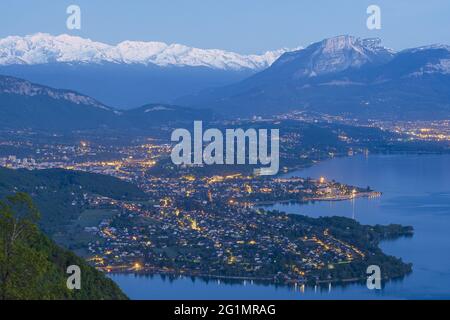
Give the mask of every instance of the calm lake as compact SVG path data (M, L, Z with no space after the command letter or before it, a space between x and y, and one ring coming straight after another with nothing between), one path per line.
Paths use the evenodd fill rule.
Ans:
M267 208L315 217L338 215L356 219L364 224L382 224L397 223L413 226L415 230L414 237L383 242L381 246L385 253L400 257L406 262L413 262L413 273L401 280L386 283L382 290L368 290L365 285L356 284L343 287L336 286L310 287L300 289L250 283L227 284L214 280L206 282L200 279L184 278L173 280L159 276L147 277L131 275L115 275L111 276L131 299L379 299L450 299L450 155L372 155L367 157L359 156L329 160L307 169L291 173L287 176L297 176L317 178L321 176L340 182L364 187L368 186L383 193L382 197L374 199L356 199L351 201L329 202L319 202L303 205L278 204Z

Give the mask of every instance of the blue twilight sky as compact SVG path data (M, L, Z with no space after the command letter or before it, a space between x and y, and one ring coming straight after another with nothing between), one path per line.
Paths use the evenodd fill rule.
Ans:
M120 0L0 0L0 37L11 35L23 35L41 32L56 34L66 33L112 44L125 40L161 41L169 43L178 43L203 48L218 48L244 53L257 53L282 47L292 48L300 45L304 46L327 37L343 34L350 34L363 37L381 37L387 46L398 49L435 43L443 43L450 44L450 0L313 0L309 1L291 0ZM82 20L82 27L80 31L73 31L66 29L66 7L72 3L81 6ZM382 29L378 31L369 31L366 26L366 10L369 4L378 4L382 11Z

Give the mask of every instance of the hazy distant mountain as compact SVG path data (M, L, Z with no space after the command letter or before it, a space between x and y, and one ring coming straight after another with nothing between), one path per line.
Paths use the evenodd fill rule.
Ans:
M211 112L208 111L161 104L150 105L126 111L120 111L110 107L88 96L73 91L57 89L32 83L28 81L8 76L0 76L0 128L5 129L24 129L28 128L51 131L56 130L81 130L107 128L114 129L145 129L151 126L168 124L183 121L189 121L207 119L211 118Z
M132 127L140 129L144 129L151 126L159 125L165 125L177 122L188 122L191 124L197 120L211 120L213 117L211 110L205 109L197 109L165 104L148 104L141 107L124 111L121 116L129 123L128 127Z
M271 65L286 49L270 51L260 55L243 55L218 49L199 49L177 44L168 44L157 42L124 41L114 46L73 36L65 35L54 36L47 34L39 33L25 37L11 36L0 40L0 73L25 79L50 86L80 91L115 107L126 108L136 107L149 102L169 102L180 96L196 93L206 88L227 85L241 80Z
M0 122L2 129L7 128L24 128L59 129L68 129L72 128L81 129L86 129L113 124L117 116L114 110L91 98L73 91L65 90L60 90L32 83L24 80L6 76L0 76Z
M267 69L254 75L243 81L226 87L204 91L200 94L180 99L179 103L195 106L207 106L227 116L244 116L277 114L291 110L308 110L364 118L436 119L450 118L450 50L448 46L432 46L406 50L397 53L382 46L380 39L361 39L349 36L340 36L315 43L302 50L285 53Z

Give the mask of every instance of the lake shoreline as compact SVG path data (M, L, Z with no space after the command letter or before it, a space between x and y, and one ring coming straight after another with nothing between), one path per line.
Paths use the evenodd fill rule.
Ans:
M171 281L161 280L159 275L147 280L139 277L135 279L131 274L118 275L112 279L123 286L132 298L159 299L160 295L149 290L154 286L167 291L167 298L179 298L194 297L202 299L219 298L226 299L231 297L239 299L251 296L263 299L297 299L299 293L304 298L323 299L415 299L424 297L441 299L450 297L450 288L444 284L449 282L450 256L441 253L447 252L450 245L448 230L450 226L450 209L448 205L450 196L450 178L445 169L450 161L449 154L423 154L415 153L390 154L371 154L368 158L361 155L337 158L318 163L293 175L305 177L318 177L323 176L346 184L358 186L370 185L373 189L382 191L384 196L371 200L364 198L358 198L353 201L315 201L293 204L289 200L281 204L276 201L275 208L268 209L312 217L335 216L353 217L361 223L369 225L396 223L404 225L413 225L415 232L414 237L380 241L380 247L384 253L397 257L414 265L412 272L401 279L393 278L384 285L382 290L369 291L361 281L338 284L331 290L316 291L307 289L303 292L288 289L276 284L269 284L246 286L238 283L233 286L220 286L216 281L206 283L182 278ZM188 290L190 295L175 294L173 290ZM319 286L325 288L328 282L326 281ZM434 276L439 274L439 280ZM431 202L433 206L427 206ZM437 216L432 215L436 211Z

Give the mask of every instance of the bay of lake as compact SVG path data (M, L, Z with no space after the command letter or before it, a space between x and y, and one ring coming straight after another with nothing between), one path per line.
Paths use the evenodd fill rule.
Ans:
M414 237L382 242L381 247L385 253L400 257L406 262L413 262L413 272L404 279L385 283L382 290L368 290L365 285L353 284L345 286L331 286L298 288L256 284L250 282L229 284L216 280L207 281L188 277L173 279L164 276L116 275L110 275L131 299L288 299L450 299L450 155L372 155L367 157L358 156L328 160L306 169L290 173L285 176L296 176L318 178L322 176L327 179L362 187L368 186L383 193L381 197L373 199L359 198L349 201L319 202L304 204L276 204L266 208L314 217L339 215L355 219L364 224L383 224L396 223L414 226Z

